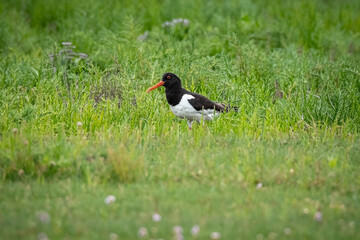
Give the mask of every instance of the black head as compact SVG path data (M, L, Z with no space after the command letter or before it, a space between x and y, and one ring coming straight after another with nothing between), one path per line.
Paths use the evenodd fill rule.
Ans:
M167 88L168 87L180 87L181 89L181 82L180 78L173 73L164 73L162 77L162 81L164 82L163 86Z
M166 73L162 76L162 80L160 82L153 86L146 90L148 91L145 92L149 92L161 86L164 86L166 89L166 91L176 91L180 89L181 89L181 81L175 74L171 73Z

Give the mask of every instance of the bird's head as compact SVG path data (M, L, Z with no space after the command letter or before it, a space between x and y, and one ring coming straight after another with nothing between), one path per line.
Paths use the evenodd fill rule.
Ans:
M149 88L146 92L149 92L161 86L164 86L165 88L176 87L180 87L181 89L181 80L173 73L165 73L164 75L163 73L162 79L160 82L153 86Z

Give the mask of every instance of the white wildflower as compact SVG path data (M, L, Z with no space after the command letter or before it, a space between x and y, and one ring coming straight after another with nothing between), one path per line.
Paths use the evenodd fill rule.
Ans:
M218 232L212 232L210 235L211 239L220 239L221 238L221 234Z
M118 235L115 233L110 233L109 235L109 239L112 240L117 240L118 239Z
M85 59L88 58L88 55L84 53L79 53L78 55L81 59Z
M137 40L142 41L143 41L147 40L149 32L147 31L142 35L140 35L137 39Z
M51 217L50 216L47 212L43 211L38 211L36 214L37 218L42 222L45 223L49 223L51 221Z
M184 19L183 21L183 25L186 26L187 26L191 23L190 22L188 19Z
M72 42L62 42L63 47L64 46L68 46L72 45Z
M153 221L158 222L162 219L161 215L157 214L159 213L154 213L152 216Z
M146 237L148 234L147 229L144 227L140 227L138 231L138 236L142 238L142 237Z
M104 201L106 205L107 204L108 205L114 202L115 202L116 198L115 196L111 195L110 195L106 197Z
M319 212L316 212L314 217L315 221L320 222L321 222L323 217L322 212L318 211Z
M183 228L180 226L176 226L173 228L173 232L178 235L183 233Z
M200 231L200 227L197 225L196 225L192 227L191 230L191 235L197 235Z
M41 233L38 234L38 239L41 240L48 240L49 239L46 234L46 233L41 232Z
M286 235L290 235L292 232L290 228L286 228L284 231L285 236Z

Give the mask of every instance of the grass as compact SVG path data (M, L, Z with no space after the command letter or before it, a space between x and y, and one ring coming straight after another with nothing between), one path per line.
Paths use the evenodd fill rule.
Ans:
M359 60L360 4L356 1L329 2L325 1L228 1L224 3L215 1L142 1L135 4L130 1L100 3L94 0L61 2L40 0L30 1L0 1L0 190L0 239L136 239L141 226L147 229L146 239L177 239L172 228L181 225L185 239L209 239L212 232L219 232L222 239L359 239L360 235L358 228L360 212L358 205L360 180L359 169L360 83ZM163 88L146 94L144 90L158 82L163 72L176 72L187 89L203 94L216 101L238 106L242 111L224 114L214 121L195 125L189 132L186 122L175 117L168 108ZM164 22L180 18L188 19L189 23L163 27ZM195 225L201 226L199 234L192 236L189 230ZM116 201L107 205L103 200L109 195L115 195ZM152 220L154 212L162 216L160 223Z

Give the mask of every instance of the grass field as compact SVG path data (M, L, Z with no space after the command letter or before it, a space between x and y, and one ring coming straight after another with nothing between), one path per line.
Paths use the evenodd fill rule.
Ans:
M360 239L360 136L360 1L350 0L339 1L311 0L289 1L205 1L195 0L173 1L96 1L0 0L0 239L257 239ZM166 102L164 88L145 94L146 89L158 82L164 72L175 72L183 81L183 87L202 94L213 100L240 107L240 111L223 114L214 121L194 125L190 132L185 121L175 117Z

